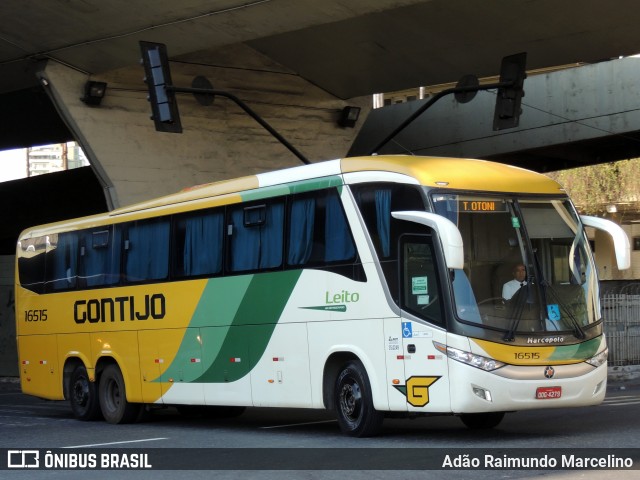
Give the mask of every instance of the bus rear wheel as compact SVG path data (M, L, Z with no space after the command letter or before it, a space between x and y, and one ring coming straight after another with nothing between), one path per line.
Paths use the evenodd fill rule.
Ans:
M488 429L496 427L503 419L505 415L505 412L488 412L490 413L485 413L463 414L459 416L464 425L471 429Z
M108 423L115 424L131 423L136 420L140 412L141 405L130 403L126 400L126 392L124 379L120 370L117 365L111 364L106 367L102 373L99 384L99 392L100 408L105 419Z
M89 421L98 419L101 415L97 384L89 380L89 376L84 365L77 365L73 371L70 378L69 391L69 398L72 411L76 419L84 421Z
M345 364L336 380L335 387L335 402L338 423L342 432L350 436L361 437L374 436L380 432L383 420L383 414L375 410L373 405L371 387L364 367L360 361L354 360Z

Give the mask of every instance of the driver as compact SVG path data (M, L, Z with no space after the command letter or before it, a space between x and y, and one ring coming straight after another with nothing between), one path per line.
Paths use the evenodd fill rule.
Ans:
M502 297L506 300L510 300L517 291L523 286L527 284L526 279L526 268L522 263L518 263L513 267L512 273L514 278L503 285L502 292Z

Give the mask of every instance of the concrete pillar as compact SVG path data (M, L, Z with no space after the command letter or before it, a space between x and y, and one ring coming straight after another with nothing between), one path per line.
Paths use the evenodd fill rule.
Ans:
M15 308L14 273L15 256L0 256L0 377L5 376L18 376L17 346L16 339Z
M190 94L179 94L178 101L184 132L180 134L156 132L151 121L143 70L138 64L92 78L51 60L40 75L46 80L47 88L63 117L82 145L104 186L110 206L121 206L178 191L189 186L302 164L299 160L235 104L224 98L217 98L211 107L202 107ZM278 65L270 65L268 60L247 47L236 47L236 57L227 52L220 58L192 58L171 64L174 85L189 87L195 75L204 75L213 83L214 88L231 92L247 103L312 162L345 156L362 121L354 128L342 128L337 125L338 114L346 104L362 107L362 120L371 106L371 97L362 97L345 102L332 96ZM100 106L90 108L80 100L85 82L90 79L108 82L106 94ZM219 65L231 62L230 58L242 58L241 64L255 65L254 69L241 69Z

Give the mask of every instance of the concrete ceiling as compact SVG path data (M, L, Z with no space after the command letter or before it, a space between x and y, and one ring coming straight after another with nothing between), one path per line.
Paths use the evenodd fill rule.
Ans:
M202 51L218 52L229 46L241 43L249 46L339 98L345 98L455 81L464 74L473 73L483 76L496 75L502 56L523 51L528 52L528 69L580 62L592 62L640 52L640 6L636 0L564 0L215 0L1 0L0 5L0 93L27 87L33 80L33 61L41 59L54 59L91 75L136 63L139 57L138 40L158 41L167 44L172 59Z

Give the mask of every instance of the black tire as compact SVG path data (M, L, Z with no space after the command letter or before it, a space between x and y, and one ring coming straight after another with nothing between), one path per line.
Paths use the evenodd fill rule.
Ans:
M90 421L98 419L101 417L100 405L98 395L98 385L94 382L90 381L86 368L82 365L78 365L72 372L68 390L70 403L73 414L76 419L84 421Z
M106 367L101 375L99 385L99 393L100 407L105 420L109 423L114 424L132 423L137 419L140 412L141 404L129 403L126 399L126 392L125 383L121 372L117 365L111 364Z
M338 423L342 432L350 436L361 437L374 436L381 431L384 415L374 409L370 383L364 367L360 361L355 360L347 363L341 370L336 380L334 395Z
M491 412L487 413L463 414L459 417L464 424L464 425L471 429L488 429L496 427L503 419L505 415L505 412Z

